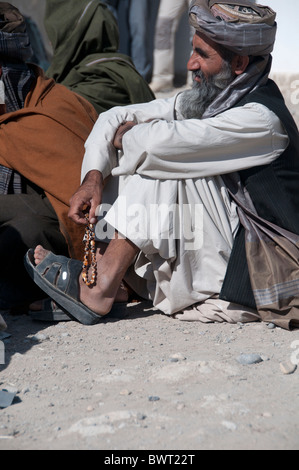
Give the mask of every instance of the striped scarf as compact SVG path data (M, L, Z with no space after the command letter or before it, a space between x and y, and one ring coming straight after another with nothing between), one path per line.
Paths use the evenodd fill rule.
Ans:
M6 112L12 112L23 108L26 97L32 86L35 79L34 73L25 62L30 59L32 52L27 34L25 33L9 33L0 31L0 52L2 73L1 80L3 81L5 89L5 98ZM18 194L22 192L22 176L13 170L0 165L0 194L6 194L11 193Z

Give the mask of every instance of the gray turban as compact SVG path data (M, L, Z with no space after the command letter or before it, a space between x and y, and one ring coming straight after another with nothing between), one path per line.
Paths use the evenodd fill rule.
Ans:
M267 82L272 62L271 53L274 47L277 28L276 20L276 13L269 7L254 4L252 0L226 0L230 3L219 0L193 0L190 6L189 15L190 22L197 32L201 33L211 40L238 55L250 57L250 62L245 73L240 75L224 90L220 94L205 112L203 118L212 117L232 107L241 100L243 96L261 86Z
M229 3L217 0L194 0L191 5L189 15L191 25L198 31L202 33L215 42L221 45L235 53L244 56L248 55L257 56L262 56L269 55L273 50L276 34L277 26L275 20L276 14L271 8L260 5L255 5L251 0L228 0Z

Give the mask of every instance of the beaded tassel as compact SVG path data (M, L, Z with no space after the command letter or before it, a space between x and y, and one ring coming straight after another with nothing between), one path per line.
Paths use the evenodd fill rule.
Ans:
M82 278L84 283L89 287L95 284L96 280L97 269L96 254L95 229L95 225L88 223L85 233L84 242L85 242L84 255L82 271ZM89 271L90 267L92 271L91 278L89 281ZM86 214L86 218L88 221L88 217Z

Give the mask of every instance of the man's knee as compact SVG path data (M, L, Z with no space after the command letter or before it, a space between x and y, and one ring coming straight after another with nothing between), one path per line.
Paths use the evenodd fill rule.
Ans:
M27 248L34 248L36 245L41 244L48 249L52 249L57 245L61 245L65 244L64 238L59 229L58 223L49 218L43 217L33 214L29 216L26 213L26 217L20 216L9 222L5 227L14 240L18 239L21 244Z

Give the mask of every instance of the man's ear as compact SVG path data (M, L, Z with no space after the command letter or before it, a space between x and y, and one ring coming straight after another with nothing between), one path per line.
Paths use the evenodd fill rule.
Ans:
M236 75L241 75L246 69L249 63L249 56L245 56L235 55L232 62L232 69Z

